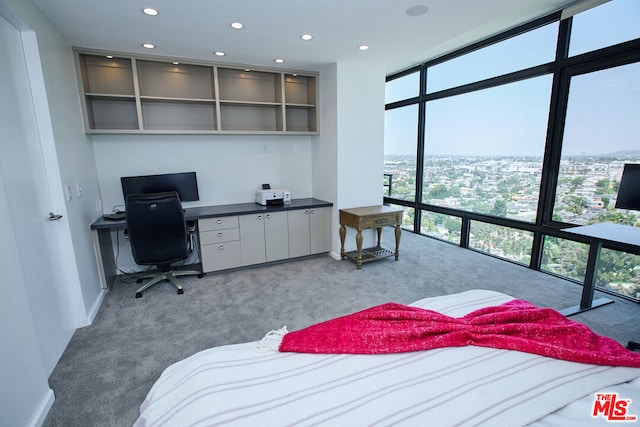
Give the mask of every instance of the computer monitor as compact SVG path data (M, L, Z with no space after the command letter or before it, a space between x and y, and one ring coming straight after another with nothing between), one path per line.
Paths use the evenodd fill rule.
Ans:
M636 210L640 210L640 164L625 164L624 167L619 188L615 207L619 209Z
M184 202L199 200L196 172L185 172L181 173L176 173L156 175L121 177L121 183L123 192L124 200L127 200L128 195L133 194L160 193L159 192L175 191L179 194L180 200Z

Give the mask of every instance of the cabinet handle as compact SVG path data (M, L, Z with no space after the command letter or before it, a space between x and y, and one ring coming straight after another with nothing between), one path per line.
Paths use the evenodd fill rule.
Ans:
M223 237L223 233L221 232L219 232L218 235L219 237Z
M309 210L305 210L305 213L308 214L311 212Z
M267 216L266 214L266 218L269 219L270 217L269 213Z
M217 224L221 224L223 222L221 220L217 220Z
M379 219L374 222L379 223L386 223L390 221L387 219Z
M224 246L220 245L222 246L219 246L219 250L222 250L220 251L224 250Z
M313 209L309 212L312 214L314 214L315 213Z
M258 215L257 219L260 220L262 220L262 215Z

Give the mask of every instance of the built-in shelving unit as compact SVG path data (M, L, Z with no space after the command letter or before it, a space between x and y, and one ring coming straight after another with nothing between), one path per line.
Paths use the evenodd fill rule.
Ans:
M317 105L318 93L317 74L287 72L212 64L191 64L167 60L118 56L77 51L76 55L84 101L85 126L88 133L241 133L318 134Z

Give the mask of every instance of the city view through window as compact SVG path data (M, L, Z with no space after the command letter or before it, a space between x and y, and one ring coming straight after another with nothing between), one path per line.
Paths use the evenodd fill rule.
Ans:
M554 74L543 73L526 79L507 80L502 84L425 100L423 121L419 116L419 101L387 109L385 121L385 157L383 191L388 201L407 201L413 203L397 205L405 208L404 226L413 230L416 211L420 212L420 223L415 231L457 244L461 242L461 211L477 213L469 223L468 247L492 255L529 265L533 249L534 233L530 231L542 215L540 199ZM578 70L569 75L565 117L558 152L559 161L554 174L553 202L547 219L567 226L611 222L640 226L640 212L615 209L615 203L624 163L640 163L640 61L622 65ZM640 255L605 249L601 252L596 285L635 299L640 299ZM583 282L589 245L545 234L543 238L540 270ZM627 0L616 0L574 17L574 29L598 21L597 28L603 28L603 20L634 10L637 20L639 6ZM387 83L387 102L418 97L419 70ZM533 44L540 39L540 49L549 49L549 38L557 36L557 22L524 34L529 51L539 51ZM432 75L439 79L438 90L469 82L464 78L465 71L433 73L427 68L427 82ZM640 37L640 30L630 30L613 20L621 35L613 27L608 34L616 43ZM597 32L578 32L573 51L586 51L591 42L584 38L598 36ZM498 43L489 47L495 56L502 48L505 55L514 55L514 49L519 50L517 36L504 46ZM472 66L469 56L482 57L484 48L456 59L459 63L475 70L482 67L482 61ZM508 219L507 225L491 223L491 217ZM449 74L459 82L449 85L442 80ZM548 61L544 55L532 55L542 61ZM419 135L424 138L418 153ZM433 67L447 68L446 62ZM430 211L429 206L435 206L439 212Z

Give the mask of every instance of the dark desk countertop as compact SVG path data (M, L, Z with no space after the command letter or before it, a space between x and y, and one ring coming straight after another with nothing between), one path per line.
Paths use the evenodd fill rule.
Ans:
M303 198L301 199L292 199L290 204L267 206L263 206L255 202L235 204L190 207L185 209L185 219L189 221L201 219L227 216L232 215L241 215L282 211L293 210L307 209L333 206L333 203L313 198ZM126 220L112 221L114 220L107 220L101 217L90 225L92 230L103 229L114 229L126 227Z

